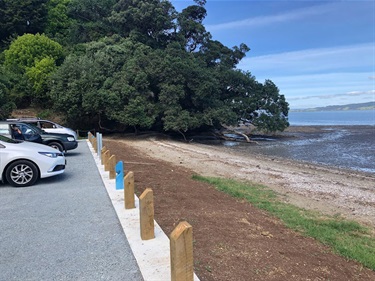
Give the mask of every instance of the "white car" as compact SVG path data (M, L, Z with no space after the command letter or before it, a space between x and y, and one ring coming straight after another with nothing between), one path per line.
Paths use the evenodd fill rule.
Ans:
M21 187L33 185L38 179L49 177L61 174L65 171L66 161L63 153L55 149L48 146L36 143L14 140L4 136L0 135L0 181L6 182L15 187Z

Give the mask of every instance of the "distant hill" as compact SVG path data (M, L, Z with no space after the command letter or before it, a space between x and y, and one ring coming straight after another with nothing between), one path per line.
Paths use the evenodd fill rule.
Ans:
M306 109L296 109L290 111L292 112L303 112L322 111L338 111L357 110L375 110L375 102L369 102L365 103L350 104L344 105L335 105L323 107L319 107Z

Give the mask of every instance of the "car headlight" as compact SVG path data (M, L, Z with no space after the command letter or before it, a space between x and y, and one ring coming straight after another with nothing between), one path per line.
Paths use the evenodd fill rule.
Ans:
M59 152L38 152L39 154L47 156L47 157L56 158L59 156L63 156L63 153Z
M70 141L75 141L75 138L73 137L67 137L67 140Z

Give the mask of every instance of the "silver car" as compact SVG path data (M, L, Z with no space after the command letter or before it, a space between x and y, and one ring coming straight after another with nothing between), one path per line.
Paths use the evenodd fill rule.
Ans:
M48 146L36 143L14 140L4 136L0 135L0 181L6 182L15 187L23 187L33 185L39 178L45 178L61 174L65 171L66 161L64 154L57 150Z
M7 119L7 121L17 121L25 123L29 123L37 127L38 127L46 132L50 133L54 133L67 134L74 136L75 140L77 140L77 133L73 130L69 128L65 127L54 122L36 117L23 117L25 118Z

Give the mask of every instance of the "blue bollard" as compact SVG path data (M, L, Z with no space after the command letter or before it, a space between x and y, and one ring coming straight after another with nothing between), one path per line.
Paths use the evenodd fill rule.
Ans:
M124 189L124 183L123 178L124 180L124 174L123 163L124 162L120 161L116 164L115 171L116 169L116 190L120 190Z

